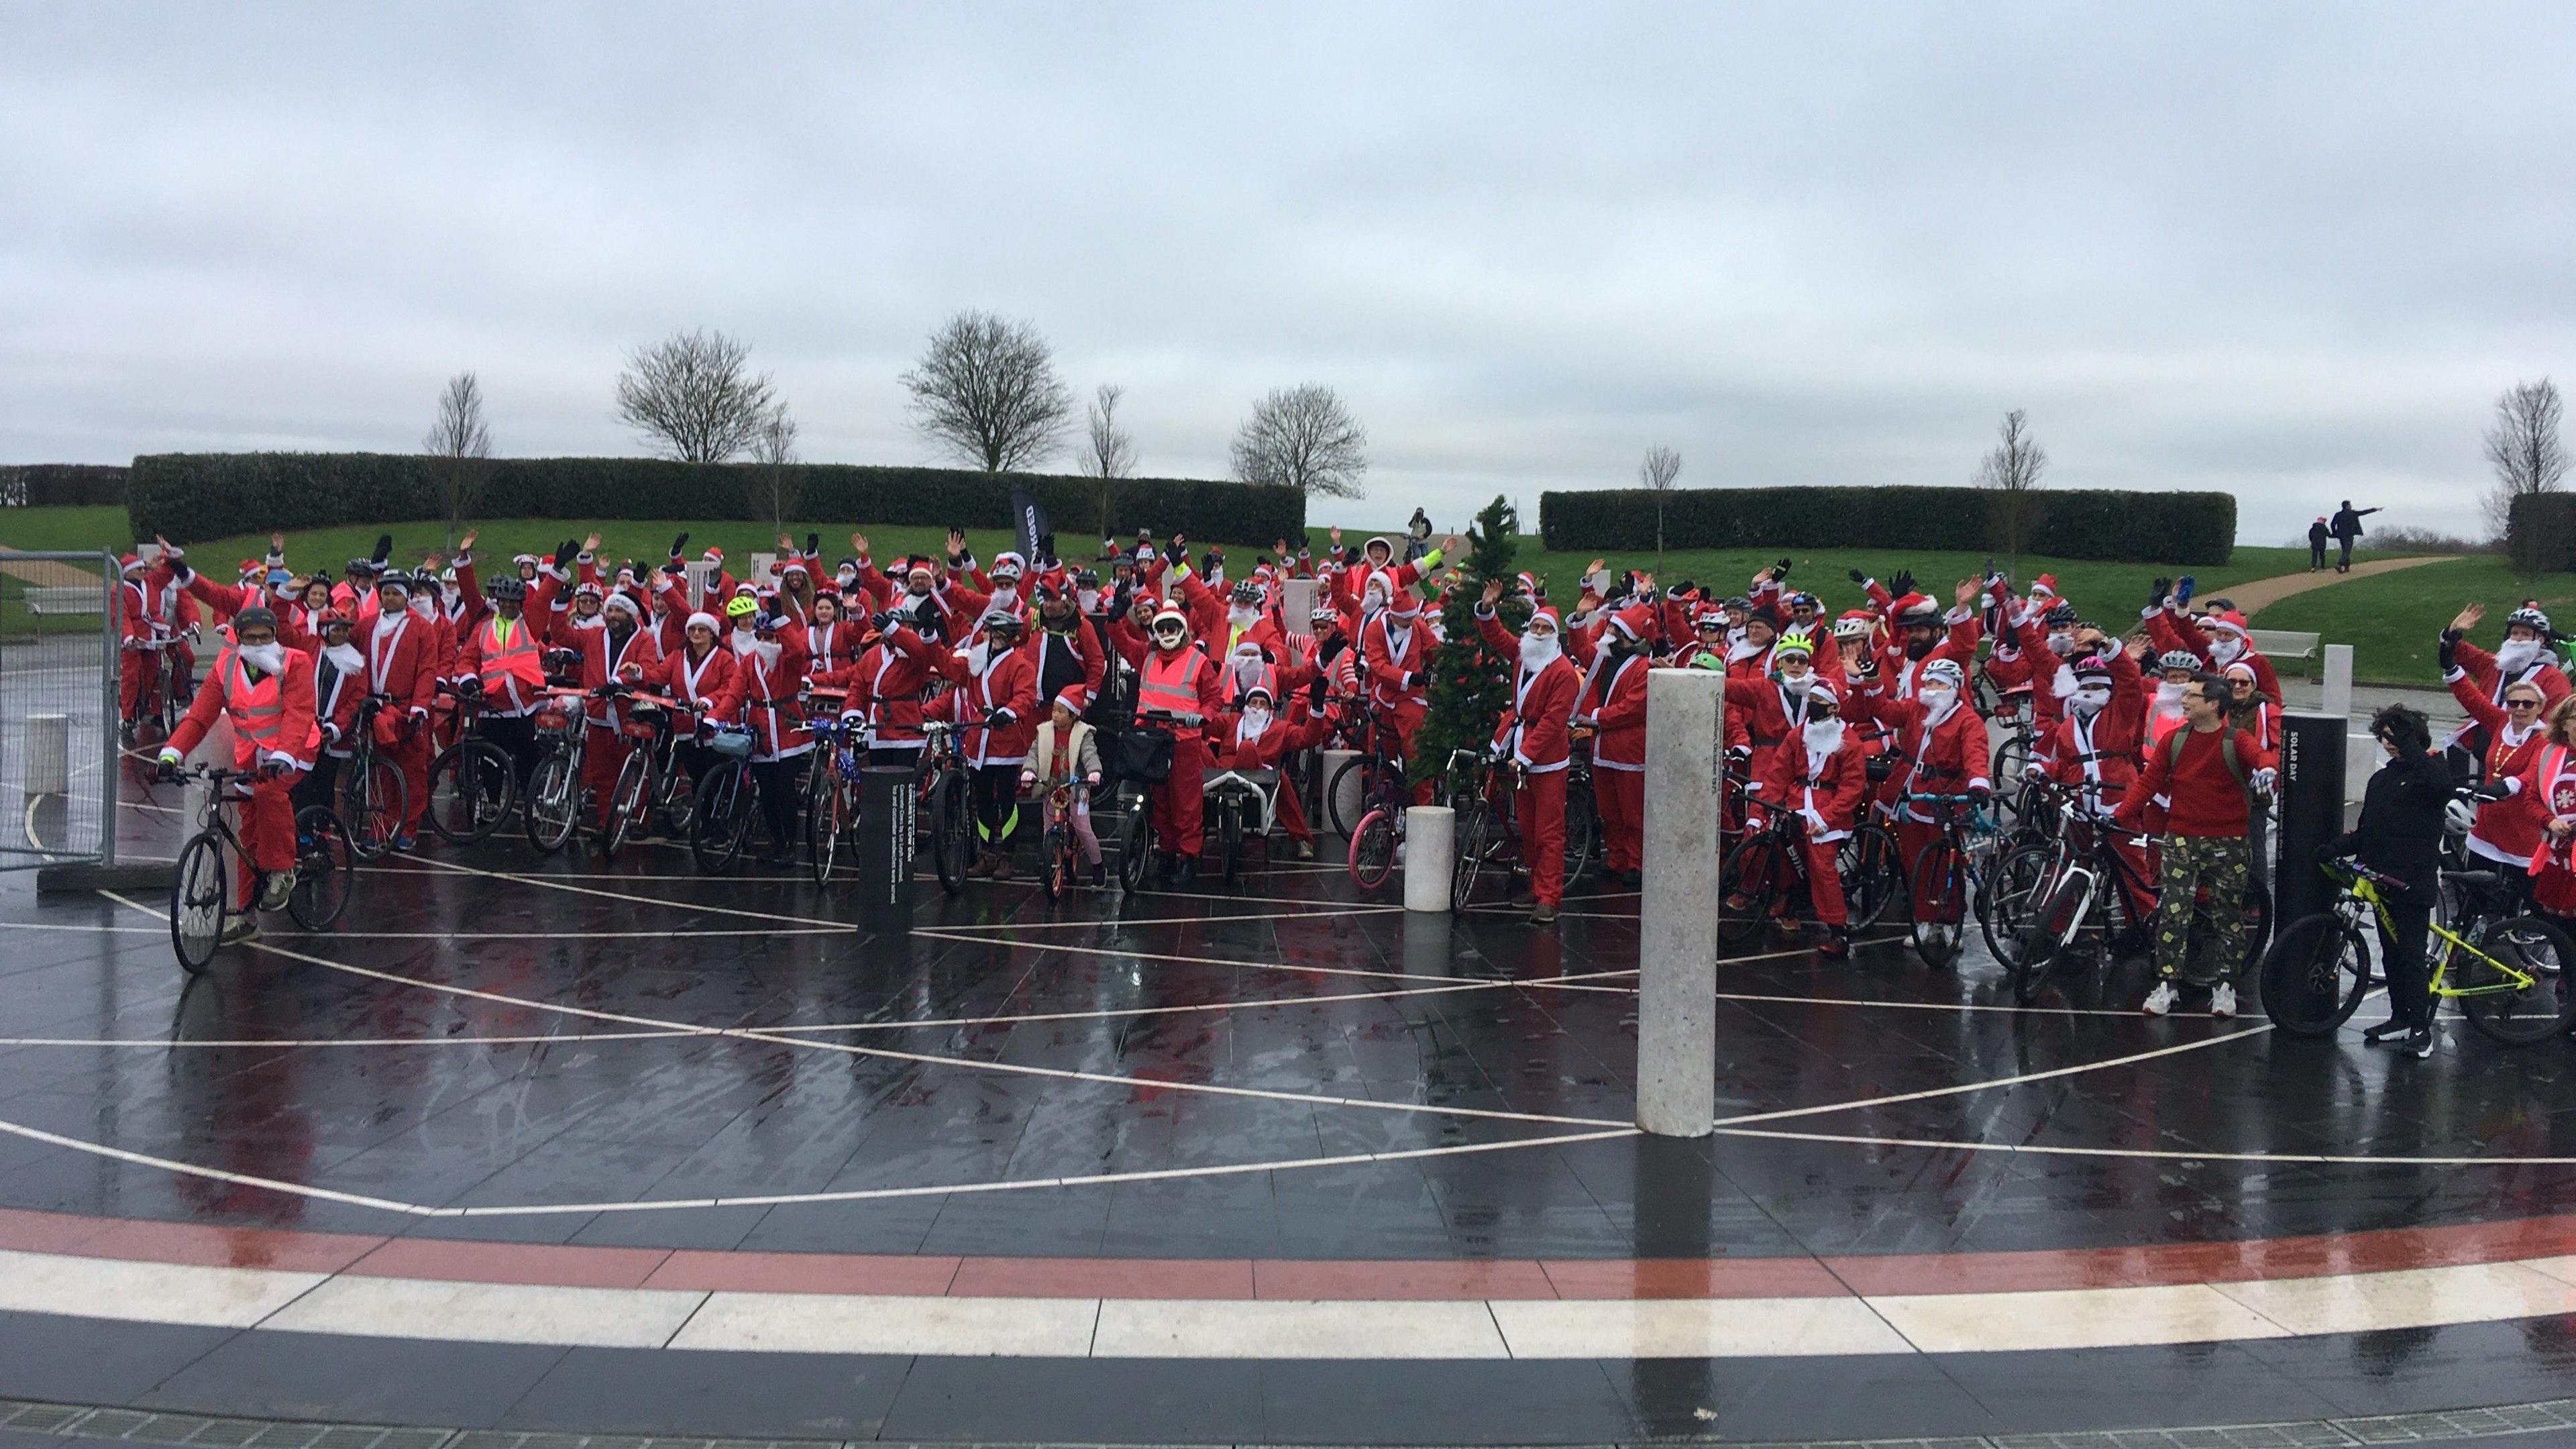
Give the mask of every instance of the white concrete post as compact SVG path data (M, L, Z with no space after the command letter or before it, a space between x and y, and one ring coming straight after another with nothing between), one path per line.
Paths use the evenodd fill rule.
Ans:
M1644 785L1637 1121L1650 1134L1701 1137L1713 1130L1715 1077L1715 1004L1724 755L1723 675L1710 670L1655 669L1648 675L1647 762Z
M774 551L766 552L755 552L750 558L750 572L746 577L757 586L766 588L775 586L777 579L776 571L778 556Z
M1404 884L1404 908L1409 912L1447 912L1451 909L1450 892L1455 843L1455 817L1451 806L1415 805L1406 809Z
M2321 713L2348 719L2352 710L2354 649L2349 645L2324 645L2323 650L2323 675Z
M705 608L705 596L715 569L714 563L701 559L687 561L684 566L684 577L686 581L686 596L691 610L697 610Z
M1318 581L1313 579L1288 578L1281 583L1281 610L1287 629L1296 633L1305 633L1311 628L1311 614L1317 597Z
M67 793L69 788L69 767L70 717L64 713L32 714L26 720L25 775L23 789L28 796Z
M1338 778L1340 782L1338 819L1357 825L1362 799L1360 772L1354 770L1345 775L1341 772L1346 763L1359 757L1359 751L1344 749L1327 749L1320 752L1318 790L1319 800ZM1325 800L1322 819L1312 823L1321 824L1330 833L1335 815L1331 801Z

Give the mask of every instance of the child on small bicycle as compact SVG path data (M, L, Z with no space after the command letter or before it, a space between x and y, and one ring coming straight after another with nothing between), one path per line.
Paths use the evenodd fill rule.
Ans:
M1061 819L1080 847L1085 863L1098 869L1103 855L1091 822L1088 791L1100 783L1102 766L1093 727L1081 718L1085 698L1079 685L1062 690L1051 703L1049 717L1041 722L1018 779L1022 795L1035 795L1041 806L1043 827L1051 829L1060 822L1054 794L1059 787L1070 785L1070 806Z

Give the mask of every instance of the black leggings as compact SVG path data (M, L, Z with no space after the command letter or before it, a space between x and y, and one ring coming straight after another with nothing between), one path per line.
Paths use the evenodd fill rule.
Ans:
M798 755L791 758L751 762L750 772L771 838L773 854L786 854L795 838L803 772L808 756Z
M2414 891L2386 903L2388 923L2379 926L2383 971L2388 982L2392 1019L2410 1025L2430 1022L2433 1009L2426 955L2431 903L2408 900Z
M992 848L1005 851L1009 848L1017 827L1018 779L1023 766L1015 764L985 764L974 772L974 801L982 838Z
M336 790L342 760L327 753L317 752L314 766L300 777L292 788L290 798L293 808L298 811L317 805L337 809Z

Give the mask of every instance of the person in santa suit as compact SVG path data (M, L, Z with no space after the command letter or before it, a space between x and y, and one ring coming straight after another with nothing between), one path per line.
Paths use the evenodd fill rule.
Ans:
M1826 679L1814 666L1814 646L1806 636L1794 633L1782 636L1767 652L1773 664L1766 676L1745 676L1730 670L1725 683L1727 732L1730 749L1747 762L1782 745L1803 726L1811 688Z
M1287 759L1322 742L1331 730L1331 721L1313 708L1313 701L1304 693L1286 695L1290 705L1285 715L1277 709L1271 685L1263 681L1252 686L1209 726L1209 767L1241 770L1268 769L1284 771ZM1313 833L1283 772L1276 795L1277 821L1295 844L1299 860L1313 859Z
M1416 736L1428 709L1427 688L1431 657L1436 643L1429 628L1424 627L1421 600L1410 589L1398 592L1377 616L1363 626L1360 637L1363 673L1369 687L1371 708L1378 722L1393 729L1399 750L1408 765L1416 756ZM1428 803L1429 780L1416 786L1416 803Z
M2487 615L2483 605L2472 603L2455 616L2441 636L2451 662L2492 705L2502 709L2505 687L2516 682L2529 682L2541 691L2545 715L2570 693L2570 682L2549 652L2554 633L2548 614L2529 604L2508 614L2503 641L2492 655L2466 638ZM2482 726L2473 721L2442 744L2483 752Z
M1516 824L1531 878L1529 891L1514 902L1528 907L1534 924L1554 922L1562 905L1566 815L1566 774L1571 755L1571 725L1584 684L1580 671L1564 656L1561 620L1555 610L1543 605L1534 610L1517 637L1504 627L1496 613L1503 583L1489 580L1476 610L1480 635L1492 650L1513 662L1513 702L1498 725L1495 740L1525 772L1515 802Z
M1607 875L1632 889L1642 883L1642 826L1647 678L1655 645L1653 612L1647 604L1632 604L1608 614L1598 633L1593 658L1576 705L1573 724L1593 734L1595 802L1600 818Z
M2492 702L2458 660L2458 642L2446 634L2440 646L2440 663L2450 691L2485 738L2482 779L2499 798L2478 805L2466 844L2468 854L2504 867L2507 880L2528 874L2540 843L2540 818L2511 797L2519 792L2538 754L2548 743L2544 719L2548 701L2540 685L2525 677L2502 686L2502 705Z
M319 736L314 713L314 661L279 638L277 616L267 607L252 606L233 615L232 641L221 650L190 708L157 756L162 775L170 779L220 715L229 719L234 733L233 769L256 773L255 781L233 783L242 849L264 882L255 899L248 871L239 883L235 899L243 915L223 933L227 943L257 934L251 907L271 911L285 906L295 881L296 847L291 799L294 779L310 767Z
M751 773L771 838L766 864L783 865L793 859L802 768L814 745L800 698L806 679L806 630L793 619L764 607L756 598L739 595L727 607L733 626L726 643L735 660L735 693L739 700L739 722L752 733Z
M685 618L682 648L663 656L658 670L647 674L654 691L676 702L671 726L683 741L677 756L694 781L701 779L716 757L696 739L717 725L738 720L742 695L734 653L723 646L720 627L714 615L699 610Z
M2073 812L2104 830L2139 774L2144 685L2137 663L2121 650L2108 647L2100 630L2087 628L2079 638L2076 657L2060 666L2046 693L2058 704L2058 723L2037 739L2025 774L2050 780L2074 793ZM2144 840L2120 831L2112 843L2129 867L2130 921L2144 923L2154 910L2154 863Z
M1831 683L1810 673L1808 686L1799 692L1800 722L1780 739L1754 756L1749 790L1753 803L1748 813L1748 829L1761 829L1770 810L1792 811L1802 824L1805 871L1815 922L1810 939L1819 954L1833 959L1849 955L1849 913L1837 862L1842 842L1850 838L1869 788L1866 751L1839 714L1840 695Z
M867 631L863 623L847 617L844 605L845 597L836 586L826 585L815 592L804 629L809 653L808 676L818 676L835 672L854 662L865 646Z
M1174 740L1170 773L1163 782L1151 787L1152 831L1164 854L1162 878L1167 886L1191 883L1204 845L1203 786L1207 755L1204 732L1224 707L1218 668L1196 641L1188 619L1179 608L1165 601L1152 616L1149 636L1142 640L1125 620L1112 628L1112 641L1138 675L1134 725L1169 730Z
M370 685L365 658L352 641L356 622L348 609L330 608L318 615L319 633L305 638L298 624L280 635L296 634L295 644L313 659L317 748L311 767L295 784L290 800L297 812L313 804L337 809L337 790L341 764L350 757L355 744L348 737Z
M1964 671L1974 663L1981 632L1978 612L1969 606L1980 590L1975 580L1960 580L1955 591L1956 606L1945 616L1930 597L1914 591L1911 572L1899 572L1891 589L1853 569L1853 580L1862 584L1885 618L1890 637L1881 658L1882 691L1888 698L1912 699L1922 668L1934 658L1950 659Z
M1043 828L1052 829L1060 822L1053 793L1060 786L1071 786L1071 805L1061 818L1093 871L1095 886L1102 883L1102 852L1090 818L1090 792L1100 785L1103 767L1093 726L1082 718L1086 703L1079 685L1065 687L1052 701L1047 718L1039 724L1020 774L1020 790L1040 801Z
M1990 794L1984 721L1965 698L1966 671L1955 658L1941 657L1925 660L1912 698L1895 697L1886 668L1874 686L1857 690L1846 711L1855 718L1868 717L1893 728L1903 765L1901 790L1906 798L1896 814L1899 849L1913 893L1914 920L1930 920L1936 907L1946 914L1952 907L1933 898L1940 886L1914 867L1926 848L1941 836L1943 823L1963 808L1957 803L1931 803L1921 797L1965 795L1973 809Z
M2198 657L2185 650L2167 650L2155 658L2159 679L2153 693L2147 697L2142 721L2144 747L2151 749L2184 724L2184 695L2202 671ZM2145 646L2142 641L2132 641L2132 652L2143 653Z
M1031 659L1038 698L1053 701L1072 688L1087 704L1102 689L1107 672L1108 656L1106 646L1081 609L1073 579L1060 567L1044 571L1035 582L1036 627L1023 647Z
M621 591L605 595L596 613L585 618L577 612L568 642L582 655L578 683L593 694L585 706L586 743L583 755L583 788L592 793L598 812L598 825L604 840L614 802L615 781L634 745L622 732L626 708L618 698L598 695L613 681L633 689L658 669L660 653L654 633L643 626L641 609L632 594Z
M1022 620L1015 610L995 609L982 619L980 636L964 650L951 652L941 662L941 673L958 687L943 700L951 720L962 728L962 747L974 777L974 799L982 850L969 875L1008 881L1013 873L1012 849L1018 823L1017 781L1037 724L1037 668L1021 646Z
M944 615L925 599L907 606L902 604L878 611L869 623L872 632L854 663L814 678L816 688L842 691L844 717L860 723L871 766L917 768L925 742L923 728L925 691L948 657L941 632Z

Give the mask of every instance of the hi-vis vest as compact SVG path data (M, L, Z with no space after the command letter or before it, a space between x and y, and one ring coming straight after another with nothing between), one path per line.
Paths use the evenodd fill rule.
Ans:
M216 674L223 680L227 710L235 731L235 769L250 769L263 751L294 753L284 741L283 673L271 673L254 682L249 667L234 647L226 647L216 663Z
M1140 719L1144 710L1161 710L1176 715L1195 714L1201 709L1196 682L1200 668L1211 667L1202 651L1192 644L1177 653L1167 654L1157 648L1148 655L1141 676L1137 705ZM1198 728L1175 723L1170 726L1177 738L1198 738Z
M517 686L507 693L514 704L526 702L527 694L545 687L540 651L534 633L525 620L504 620L496 614L486 618L478 628L478 643L481 655L479 676L488 695L502 694L505 680Z

